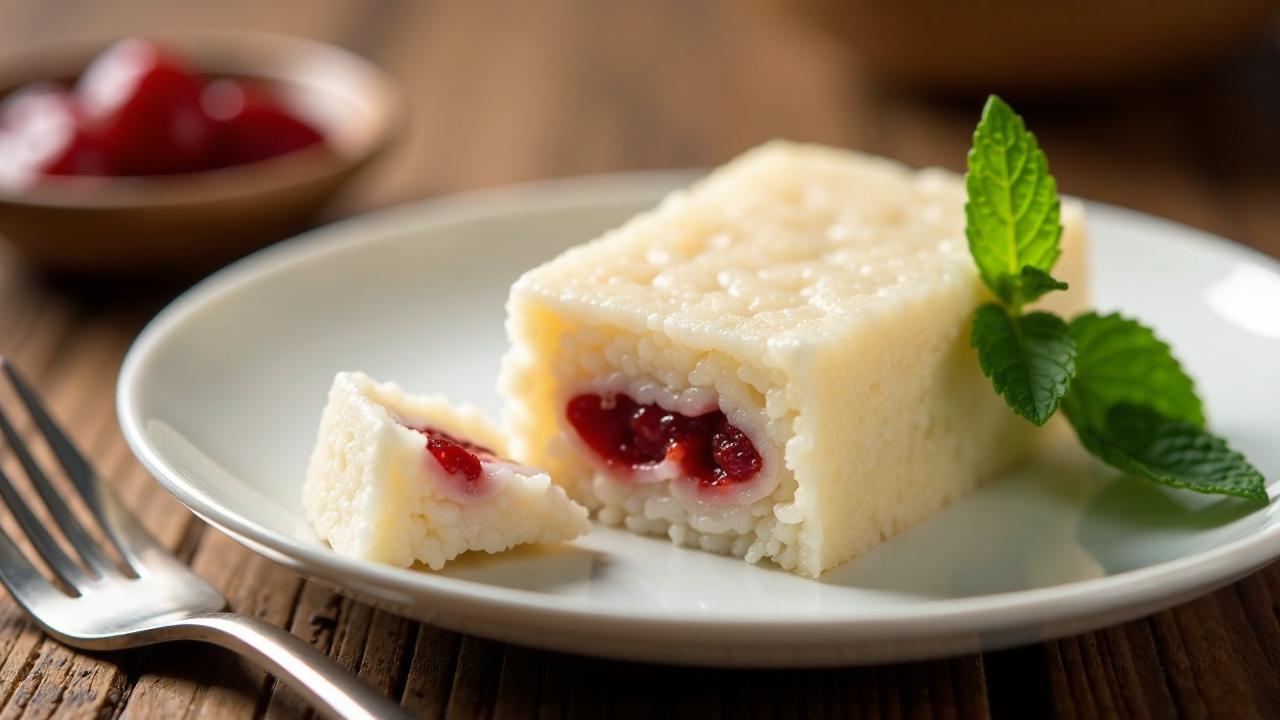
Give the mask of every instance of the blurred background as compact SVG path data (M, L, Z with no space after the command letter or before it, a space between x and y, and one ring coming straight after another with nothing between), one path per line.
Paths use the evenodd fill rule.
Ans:
M377 208L467 189L550 177L651 168L713 166L773 136L821 142L887 155L913 165L941 165L960 171L982 100L993 90L1010 100L1040 137L1064 192L1166 215L1280 255L1280 25L1274 0L1224 0L1214 3L1111 2L1033 3L999 0L975 4L930 0L896 3L826 0L540 0L514 3L495 0L224 0L214 3L160 1L2 0L0 9L0 69L10 82L47 65L40 48L136 35L158 39L199 30L255 30L312 38L352 50L385 70L402 95L407 113L367 171L302 223L313 224ZM189 251L225 240L201 236ZM223 237L252 229L228 223ZM11 208L0 200L0 233ZM164 242L181 246L185 237L169 235Z

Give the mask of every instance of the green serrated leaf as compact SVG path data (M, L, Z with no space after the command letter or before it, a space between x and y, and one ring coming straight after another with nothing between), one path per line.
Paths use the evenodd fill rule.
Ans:
M1103 428L1086 428L1080 434L1082 442L1094 454L1117 469L1167 485L1205 493L1237 496L1264 503L1269 501L1263 476L1239 453L1234 450L1221 438L1192 423L1165 417L1148 407L1121 404L1109 409Z
M1030 265L1025 265L1017 277L1017 286L1013 291L1020 302L1029 303L1034 301L1051 291L1063 291L1069 288L1068 284L1053 277L1046 272Z
M1011 293L1010 279L1018 278L1025 265L1049 273L1060 254L1059 243L1062 232L1059 216L1060 210L1055 181L1048 169L1047 159L1019 116L994 94L988 100L974 134L973 146L968 155L966 218L966 234L971 253L987 286L1008 305L1018 301Z
M1043 425L1053 414L1068 391L1074 371L1075 348L1067 324L1055 315L1039 312L1013 317L1003 306L988 302L976 310L973 320L971 344L977 351L980 365L985 375L991 378L994 388L1014 411L1038 426Z
M1102 315L1091 312L1075 318L1069 326L1076 346L1076 373L1069 396L1064 402L1064 410L1077 427L1104 428L1109 408L1122 404L1146 407L1167 418L1204 428L1205 420L1202 404L1196 393L1192 379L1186 374L1166 343L1160 340L1150 328L1118 314Z

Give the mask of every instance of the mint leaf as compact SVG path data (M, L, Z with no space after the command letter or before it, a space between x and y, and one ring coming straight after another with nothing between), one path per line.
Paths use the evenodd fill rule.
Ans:
M1070 332L1076 346L1076 374L1062 406L1086 449L1119 470L1172 486L1201 492L1238 496L1261 502L1268 502L1263 476L1222 439L1206 431L1202 404L1195 392L1194 385L1171 352L1169 346L1138 321L1111 314L1087 313L1071 321Z
M1148 407L1120 404L1108 410L1103 428L1078 428L1080 437L1087 449L1117 469L1167 485L1207 493L1236 496L1264 503L1269 501L1263 476L1239 453L1230 448L1225 441L1192 423L1165 417Z
M1020 117L1003 101L992 94L988 100L973 137L973 146L968 155L966 218L966 235L971 253L987 286L1005 303L1016 306L1021 305L1022 268L1026 265L1048 273L1060 254L1059 241L1062 232L1056 182L1049 172L1046 158Z
M1193 382L1173 355L1168 345L1159 339L1152 330L1139 322L1117 314L1101 315L1091 312L1075 318L1069 327L1076 346L1075 375L1070 393L1062 406L1075 427L1105 428L1109 408L1122 404L1146 407L1171 420L1176 420L1204 428L1205 419L1201 402L1196 394Z
M980 365L985 375L991 378L995 389L1015 412L1038 426L1043 425L1055 412L1063 396L1067 394L1074 371L1075 347L1068 327L1062 319L1049 313L1037 312L1022 316L1013 316L1003 307L994 303L987 303L978 308L974 315L970 343L977 351Z
M1020 295L1022 302L1032 302L1050 291L1060 291L1068 289L1068 284L1053 277L1046 272L1030 265L1026 265L1022 268L1019 278L1019 285L1016 290Z

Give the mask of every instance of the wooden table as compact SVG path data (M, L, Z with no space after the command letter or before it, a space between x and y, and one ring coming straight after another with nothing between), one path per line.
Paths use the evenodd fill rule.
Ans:
M168 299L169 291L69 288L40 281L9 254L0 254L0 349L37 380L73 433L155 533L226 593L236 609L287 626L423 716L778 716L967 717L1110 716L1275 717L1280 714L1280 572L1275 566L1195 602L1120 627L1030 647L909 665L808 671L748 672L635 665L542 652L433 629L340 597L252 554L192 517L147 476L127 451L114 419L114 383L120 359L142 323ZM981 98L939 102L876 89L827 37L770 4L673 0L657 2L286 2L238 0L204 3L7 0L0 4L0 46L73 34L159 32L169 28L247 27L322 38L355 49L388 68L404 85L415 113L406 140L334 212L335 216L464 189L552 176L647 168L714 165L767 138L783 136L866 149L919 165L961 166ZM1019 104L1042 139L1064 191L1166 215L1280 256L1280 56L1273 41L1200 80L1113 97ZM17 716L296 717L308 713L298 699L261 672L220 651L189 645L101 656L77 654L42 636L6 597L0 604L0 719Z

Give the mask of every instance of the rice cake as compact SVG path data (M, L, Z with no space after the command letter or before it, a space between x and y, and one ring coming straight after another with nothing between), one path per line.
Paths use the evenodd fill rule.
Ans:
M524 543L552 543L571 539L588 531L587 510L573 502L543 471L506 461L503 434L474 406L453 406L442 397L411 395L393 383L378 383L362 373L345 372L336 374L322 417L303 490L303 508L317 535L341 555L403 567L419 562L437 571L466 550L496 553Z
M513 458L546 469L604 522L755 562L764 559L811 578L909 527L1024 459L1033 443L1034 428L1007 408L980 371L967 337L974 307L989 298L967 251L962 177L941 169L914 170L888 160L830 148L775 142L757 148L607 234L524 274L513 286L508 303L509 350L500 379ZM1043 305L1068 314L1088 304L1084 208L1068 200L1062 205L1062 254L1054 274L1072 285L1071 292L1050 294Z

